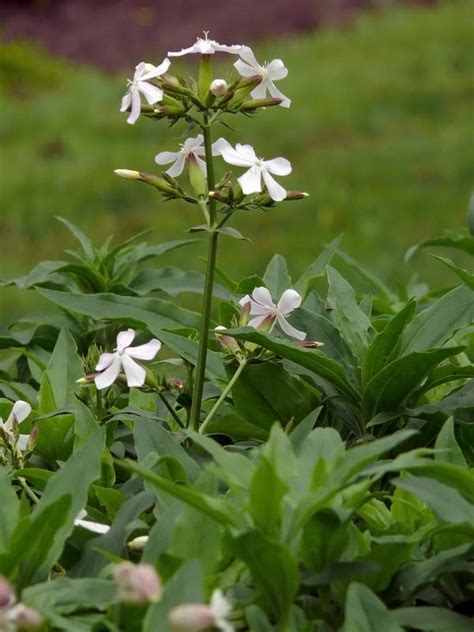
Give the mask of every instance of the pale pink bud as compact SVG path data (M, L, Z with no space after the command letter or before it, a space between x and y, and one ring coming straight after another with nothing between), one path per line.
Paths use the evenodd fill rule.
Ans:
M221 96L225 94L228 88L228 86L227 82L223 79L214 79L211 83L209 89L212 94L217 97Z
M239 345L235 339L231 336L219 333L221 330L225 330L226 328L222 326L215 327L215 333L217 345L226 353L236 353L240 351Z
M241 326L245 326L248 324L251 307L251 303L250 298L247 294L240 302L241 308L239 323Z
M12 614L18 630L33 630L42 626L44 622L44 618L38 611L20 603L14 610Z
M215 625L215 616L211 607L204 604L185 604L177 607L172 610L169 615L169 623L174 632L197 632L201 630L205 630Z
M154 567L148 564L134 564L130 562L122 562L115 567L113 571L113 577L118 586L118 597L121 602L132 604L139 604L151 602L157 602L161 599L162 591L162 586L161 581Z
M0 610L5 609L11 606L16 600L14 591L11 585L5 577L0 576Z

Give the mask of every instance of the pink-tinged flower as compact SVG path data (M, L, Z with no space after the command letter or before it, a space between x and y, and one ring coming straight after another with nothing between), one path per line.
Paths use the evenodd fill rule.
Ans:
M183 56L189 54L194 54L211 55L217 52L223 52L233 54L239 54L243 47L242 45L222 45L213 40L207 38L208 33L204 32L205 38L197 38L196 43L189 47L177 52L168 52L168 56L173 57Z
M306 337L306 333L299 331L290 324L287 319L290 314L301 305L302 299L299 293L292 289L285 290L277 304L274 303L270 291L265 287L259 287L254 289L251 296L245 295L239 302L242 308L250 304L250 319L247 325L256 329L267 328L271 332L276 322L287 335L298 340L304 340Z
M149 564L134 564L128 561L117 564L113 571L113 577L118 587L118 599L124 603L133 604L142 604L152 602L157 602L161 599L162 593L162 585L161 580L153 566Z
M244 46L239 53L240 59L233 64L241 76L246 77L260 76L262 80L251 93L252 98L257 99L265 98L268 92L272 97L282 99L281 106L289 108L291 104L291 100L287 97L275 86L274 82L283 79L288 75L288 71L281 59L275 59L268 63L265 63L263 66L258 63L253 52L248 46Z
M74 526L79 526L85 529L94 533L101 534L105 534L110 530L110 526L105 524L98 523L93 521L83 519L87 516L87 512L85 510L81 510L77 516L74 521Z
M166 58L157 68L151 64L143 62L139 63L136 67L133 80L128 80L128 91L122 100L120 111L125 112L131 105L131 111L126 123L134 124L140 115L141 109L141 100L140 93L144 96L149 105L152 105L163 100L163 90L148 81L160 76L167 72L171 62Z
M174 178L178 176L182 173L187 161L194 159L204 175L207 175L206 162L199 156L205 156L204 137L200 134L193 138L188 138L184 143L180 145L181 148L176 152L161 152L155 156L155 162L160 165L173 164L165 173ZM228 142L221 138L212 144L212 156L219 156L223 143Z
M213 593L209 605L196 603L185 604L178 606L171 611L169 617L169 622L172 628L176 632L198 632L212 627L216 628L221 632L235 632L235 627L227 620L232 611L232 604L224 595L221 590L216 589Z
M234 149L228 142L220 140L219 151L225 162L229 164L241 167L246 167L249 169L237 179L244 194L258 193L262 191L262 177L269 195L275 201L283 201L287 196L287 191L273 178L271 174L282 176L290 174L292 170L291 164L287 159L280 157L269 160L257 157L255 150L251 145L245 145L237 143Z
M15 427L22 423L27 418L31 412L31 407L29 403L19 400L13 406L9 416L5 422L0 417L0 428L2 428L10 443L15 443ZM29 438L29 435L19 434L16 439L16 444L19 450L23 451L26 450Z
M129 388L130 387L140 387L145 383L146 375L145 369L138 363L134 360L152 360L158 352L161 346L161 342L157 339L153 339L147 343L139 346L133 347L130 346L136 335L134 329L129 329L119 333L116 342L117 345L113 353L104 353L100 357L95 370L101 372L94 377L96 387L101 390L111 385L116 379L123 368Z

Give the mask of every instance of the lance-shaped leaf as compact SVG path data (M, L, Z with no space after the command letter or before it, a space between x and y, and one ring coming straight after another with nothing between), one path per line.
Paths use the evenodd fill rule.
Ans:
M280 254L275 254L268 265L264 274L263 279L266 286L270 291L273 296L280 296L288 288L292 288L292 282L288 272L286 260Z
M344 625L341 632L380 632L382 622L384 632L403 632L403 630L381 600L366 586L359 583L354 582L350 584L346 597Z

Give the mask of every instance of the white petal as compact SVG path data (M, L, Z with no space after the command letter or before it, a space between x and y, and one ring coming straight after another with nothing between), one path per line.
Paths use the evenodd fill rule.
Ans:
M293 327L286 319L283 315L280 315L276 318L279 324L282 329L286 334L299 340L304 340L306 337L306 333L300 331Z
M215 589L212 594L210 602L210 606L213 613L216 619L224 618L228 617L232 610L232 604L229 599L225 597L223 592L219 589Z
M247 167L251 167L255 162L255 158L251 158L246 154L244 154L236 149L234 149L229 143L228 146L222 145L220 147L220 152L225 162L236 166Z
M270 173L281 176L285 176L290 174L292 170L291 162L281 156L277 158L265 161L264 162L265 167Z
M256 302L272 310L276 307L273 301L270 291L266 287L262 286L254 289L252 293L252 299Z
M167 55L172 57L176 57L181 56L188 54L196 53L200 52L197 47L197 44L194 44L194 45L190 47L177 52L168 52Z
M165 58L163 62L159 66L155 67L150 64L145 66L153 66L146 72L140 76L140 81L146 81L150 79L155 78L163 74L168 70L171 63L169 59ZM147 70L146 67L142 70Z
M202 134L200 134L195 137L187 138L183 145L183 148L189 151L193 151L198 148L202 146L204 141L204 138Z
M138 387L143 386L146 376L146 370L142 367L130 357L127 355L123 355L121 361L122 359L122 365L126 375L127 383L128 387Z
M256 161L257 159L256 153L254 147L248 144L243 144L237 143L236 146L236 150L242 157L246 158L250 161Z
M143 94L149 105L155 104L163 99L163 91L162 89L151 84L146 82L141 81L138 86L139 91Z
M284 78L288 75L288 69L284 65L283 61L280 59L275 59L270 62L266 68L268 75L271 80L280 80Z
M156 72L157 76L159 76L167 72L171 64L171 61L167 58L165 58L156 68Z
M296 291L292 289L286 289L283 293L277 305L278 310L280 314L286 315L295 309L301 306L302 299L301 295Z
M15 402L12 409L9 417L6 423L7 425L9 422L9 420L15 418L19 424L28 417L31 412L31 408L30 404L24 401L20 400Z
M245 295L242 299L239 300L239 304L242 308L243 307L252 300L251 299L249 295Z
M120 358L116 357L111 365L104 371L95 377L94 380L97 389L100 390L104 389L110 386L116 379L120 372L121 366L121 362Z
M264 80L254 88L250 94L253 100L254 99L261 99L267 97L268 80Z
M251 307L250 310L250 316L263 315L269 315L275 311L275 306L270 307L270 306L263 305L252 300L250 302Z
M138 64L135 67L134 77L134 81L140 79L145 72L146 66L147 68L147 63L143 61Z
M252 50L249 46L243 46L239 53L240 58L249 65L252 66L258 70L262 68L257 61L255 56Z
M248 323L248 326L253 328L258 329L259 327L269 316L268 314L261 314L263 315L255 316L256 317L250 319Z
M164 151L166 152L161 152L155 156L155 162L160 165L165 165L173 162L176 161L179 156L181 152L172 152Z
M272 80L268 80L268 88L270 93L273 97L282 99L282 104L281 102L279 106L289 108L291 104L291 100L278 89L274 84Z
M174 178L180 175L184 169L185 163L185 154L180 152L175 162L166 172L168 175Z
M210 39L212 47L214 51L230 53L231 54L239 54L242 50L242 45L222 45Z
M74 521L74 524L94 533L103 534L108 532L111 526L102 524L91 521L76 518Z
M255 166L250 167L244 174L237 179L239 183L244 194L249 194L257 192L261 192L262 188L261 183L262 170Z
M234 64L234 66L242 77L249 77L254 76L259 74L260 70L259 68L254 66L250 65L241 59L238 59Z
M120 351L129 346L133 341L136 335L133 329L129 328L128 330L120 332L117 336L116 341L117 349Z
M122 112L126 111L129 108L131 104L132 98L130 91L126 93L122 99L121 104L120 111Z
M287 191L280 185L276 181L265 168L262 173L268 192L271 198L275 201L280 201L284 200L287 196Z
M115 353L103 353L99 358L98 362L95 368L95 370L100 371L102 371L109 367L117 356L117 354Z
M215 156L221 155L223 149L226 148L232 148L231 144L225 139L221 136L219 139L215 141L212 145L212 155Z
M139 117L141 112L141 103L140 96L138 90L133 90L131 93L131 103L132 105L130 114L127 119L127 123L134 124Z
M204 175L205 176L207 176L207 166L204 160L200 158L197 154L194 154L194 156L199 167Z
M159 351L161 346L161 342L157 339L151 339L148 343L138 346L134 347L130 347L126 349L124 353L129 356L136 359L149 360L153 359Z
M20 434L17 439L17 443L16 444L18 449L22 452L26 451L29 439L29 435L21 434Z

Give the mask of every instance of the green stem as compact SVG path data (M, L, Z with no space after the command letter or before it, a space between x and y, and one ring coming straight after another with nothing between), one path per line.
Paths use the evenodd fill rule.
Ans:
M28 485L26 481L23 477L17 477L17 480L27 495L33 502L35 504L39 503L39 499L33 491Z
M190 428L197 431L199 426L205 375L209 330L210 317L217 252L218 234L215 230L216 214L216 201L212 198L208 198L209 225L208 242L208 252L206 274L203 301L198 355L192 399L192 404L190 418ZM202 128L204 139L208 189L210 191L214 189L215 185L214 168L212 156L212 141L207 114L205 114Z
M184 427L183 423L172 406L166 398L161 392L158 392L158 395L161 400L170 413L173 418L180 427L182 428Z
M248 362L244 359L239 361L239 366L224 390L207 416L199 430L202 435L217 411L223 403L244 369Z

